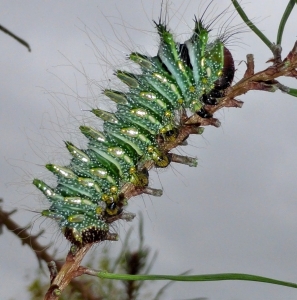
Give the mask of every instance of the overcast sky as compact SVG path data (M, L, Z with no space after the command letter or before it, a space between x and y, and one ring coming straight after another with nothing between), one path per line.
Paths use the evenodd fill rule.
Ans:
M297 149L297 99L280 93L251 92L239 98L245 102L242 109L226 109L216 114L222 123L221 129L207 127L202 137L190 137L189 146L181 148L180 153L198 158L199 166L195 168L173 165L166 170L152 173L152 187L165 189L162 198L143 196L131 200L126 210L136 213L141 210L144 214L146 244L159 252L158 260L151 273L166 274L178 274L191 268L193 274L231 272L250 273L297 283L297 217L296 153ZM93 118L87 110L92 107L105 105L105 100L100 95L100 88L106 86L114 68L126 67L125 55L136 48L152 55L156 54L158 42L152 22L159 15L160 1L115 0L105 1L15 1L1 2L0 23L30 43L32 52L0 31L1 54L0 83L0 135L2 139L0 150L0 194L6 210L19 209L13 217L22 227L34 221L33 232L37 233L41 227L47 229L40 242L46 244L52 241L62 257L68 246L57 232L57 228L30 211L38 211L47 207L47 203L30 183L35 176L52 180L43 165L49 162L68 164L69 158L62 140L70 140L81 146L85 142L76 129L88 118ZM165 299L192 299L196 297L207 297L213 300L283 300L296 299L297 290L259 283L230 281L203 283L175 283L167 292ZM24 293L28 280L24 277L38 266L35 256L12 233L5 231L0 237L0 299L29 299ZM236 80L241 78L246 54L252 52L255 56L256 71L262 70L267 60L272 56L267 47L252 33L239 33L229 46L236 60ZM278 22L285 8L285 1L251 0L244 4L247 13L271 40L275 41ZM170 6L170 26L181 43L190 35L193 16L204 10L199 1L172 0ZM287 27L283 42L283 55L287 54L296 40L296 8ZM229 5L230 1L214 0L209 11L210 19ZM116 229L123 238L131 224L120 223ZM105 244L112 252L121 247L121 241ZM232 18L227 13L217 24ZM150 287L154 290L163 284L153 283ZM233 24L241 24L240 19L235 19ZM103 246L99 246L93 251L100 252ZM292 85L296 82L282 80Z

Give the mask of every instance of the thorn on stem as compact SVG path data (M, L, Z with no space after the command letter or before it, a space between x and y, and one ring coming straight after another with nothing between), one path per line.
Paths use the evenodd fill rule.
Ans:
M61 290L57 288L53 290L53 295L58 297L59 296L61 295Z
M197 159L197 158L188 157L186 156L182 156L177 154L171 153L168 154L171 156L171 161L174 162L190 166L191 167L197 167L198 164Z
M50 273L50 282L52 283L56 276L57 276L58 272L56 264L54 261L50 261L48 264L48 268Z
M143 193L158 197L162 196L163 192L161 189L156 189L148 187L145 187L142 191Z
M244 78L250 77L250 76L254 75L254 58L253 54L247 54L247 62L246 60L247 69L244 75Z

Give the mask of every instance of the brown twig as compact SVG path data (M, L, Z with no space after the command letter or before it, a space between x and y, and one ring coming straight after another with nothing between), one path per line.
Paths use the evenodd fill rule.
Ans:
M213 114L218 110L225 107L241 107L243 102L236 100L235 97L242 95L246 93L251 90L259 90L263 91L274 92L279 89L280 89L279 82L275 79L282 76L292 77L297 78L297 41L294 46L285 59L281 62L277 61L273 65L262 71L258 72L254 74L254 63L252 54L247 55L247 69L242 79L234 85L227 89L225 95L217 105L209 106L206 107L206 111L211 114ZM201 124L201 117L195 114L188 119L185 123L188 125L197 124Z
M17 211L15 210L9 212L3 211L0 205L0 234L1 232L1 227L4 225L8 230L14 234L21 240L23 245L27 244L35 253L39 262L42 260L47 263L51 263L55 260L53 256L48 253L47 249L49 246L45 247L40 244L37 240L42 232L41 232L34 236L30 235L27 229L20 226L10 218L11 215ZM93 295L84 283L84 282L76 280L72 280L71 283L72 288L77 291L80 292L84 300L102 300L102 297ZM55 270L61 269L62 265L61 261L54 264ZM50 271L51 276L54 272ZM53 264L50 265L53 267Z
M23 245L27 244L35 253L35 256L36 254L38 261L43 260L46 262L52 261L53 257L45 250L49 247L47 247L40 245L37 240L41 233L40 233L35 236L30 235L30 234L27 229L27 228L20 227L17 223L13 221L10 217L15 211L9 212L3 211L0 206L0 226L4 224L7 228L9 230L14 234L21 240ZM59 262L58 264L59 268L61 265Z
M51 285L46 294L43 300L56 300L64 289L67 287L71 280L83 274L83 269L80 268L80 264L82 260L90 248L91 248L92 244L88 244L74 252L72 247L67 256L64 264L55 278L53 278Z

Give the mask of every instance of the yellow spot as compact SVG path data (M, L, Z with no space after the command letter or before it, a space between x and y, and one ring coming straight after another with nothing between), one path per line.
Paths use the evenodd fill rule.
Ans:
M110 196L107 194L103 194L101 198L104 202L106 202L110 200Z
M164 134L164 137L165 141L170 142L174 142L176 139L178 135L178 130L177 128L173 128L171 125L169 129L168 127L168 131Z
M157 152L153 153L153 159L155 163L155 165L161 168L164 168L168 166L169 164L170 163L167 155L159 151L155 151Z
M102 215L103 211L103 208L101 206L97 206L96 210L96 214L98 215Z
M152 153L154 151L154 147L150 146L149 145L147 149L149 153Z
M170 118L172 115L173 114L169 111L166 111L165 113L165 117Z
M119 210L117 206L116 208L112 209L108 208L106 208L106 212L109 213L107 214L112 216L117 214Z
M112 186L110 189L111 193L116 194L118 192L118 188L116 186Z
M193 93L196 91L195 87L194 86L190 86L189 89L190 92Z
M140 172L136 172L138 173L132 174L132 175L130 179L130 180L133 185L143 187L148 185L148 176L147 178L146 174Z
M135 167L131 167L129 171L130 174L132 174L136 172L136 168Z
M163 129L163 133L167 133L165 132L172 130L173 128L172 124L170 124L166 125L166 126L161 129Z
M107 203L109 204L112 203L117 202L118 199L116 199L118 198L108 194L103 194L102 196L102 200Z

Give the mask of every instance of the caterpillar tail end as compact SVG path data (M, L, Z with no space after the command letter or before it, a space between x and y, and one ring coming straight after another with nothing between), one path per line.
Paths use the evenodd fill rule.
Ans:
M71 228L67 227L62 230L66 238L67 239L74 245L80 248L88 244L96 243L107 240L113 241L117 241L118 239L118 235L114 233L111 233L105 230L99 229L101 228L93 227L87 228L81 232L80 232L75 228Z

